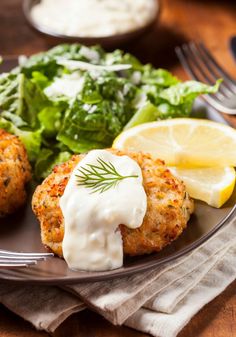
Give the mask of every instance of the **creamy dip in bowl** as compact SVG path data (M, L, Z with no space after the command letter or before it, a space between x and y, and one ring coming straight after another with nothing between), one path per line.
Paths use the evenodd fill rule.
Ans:
M104 46L114 44L110 42L122 43L132 38L140 35L151 28L156 19L159 9L159 5L157 0L124 0L120 1L116 0L56 0L43 0L39 1L35 0L24 0L23 7L26 17L31 25L39 31L47 35L66 40L77 41L87 44L93 44L98 43Z

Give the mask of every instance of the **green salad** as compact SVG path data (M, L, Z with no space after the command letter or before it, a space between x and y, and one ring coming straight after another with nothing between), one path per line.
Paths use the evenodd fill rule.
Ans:
M74 153L82 153L92 149L109 147L117 135L124 129L143 123L163 119L189 116L194 100L199 94L214 93L218 90L219 82L214 86L210 86L194 81L182 82L164 69L156 69L149 64L143 65L133 56L118 50L108 54L100 46L88 47L77 44L64 44L47 51L22 59L19 66L9 73L5 73L0 76L0 127L18 136L24 144L27 150L29 158L34 168L35 177L39 179L46 177L54 165L66 161Z

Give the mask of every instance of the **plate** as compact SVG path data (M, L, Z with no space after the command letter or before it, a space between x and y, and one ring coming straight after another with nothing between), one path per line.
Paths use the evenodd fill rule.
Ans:
M195 201L195 211L190 220L187 228L178 239L159 253L125 259L123 267L115 270L102 272L95 272L73 271L69 269L64 261L57 257L50 258L46 261L40 262L35 266L20 269L0 270L0 280L25 283L40 284L54 284L58 285L103 280L126 276L152 268L156 267L164 263L169 262L191 251L199 246L207 240L231 219L236 213L236 208L235 204L236 196L236 189L228 202L220 209L215 209L200 201ZM26 206L18 212L11 216L0 220L0 245L1 249L24 252L45 252L46 250L41 242L39 224L31 209L31 198L29 198ZM7 71L16 64L16 59L6 60L0 70ZM29 190L29 195L33 192Z

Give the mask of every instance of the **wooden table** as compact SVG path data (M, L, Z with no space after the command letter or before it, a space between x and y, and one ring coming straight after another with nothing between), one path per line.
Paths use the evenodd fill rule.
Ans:
M183 0L162 0L161 18L154 31L140 41L136 41L125 48L136 55L144 62L151 62L156 66L167 68L182 78L186 77L174 53L174 47L190 39L203 40L219 61L223 65L236 77L236 66L228 50L229 37L236 34L236 0L231 1ZM236 282L234 282L225 292L202 309L183 330L178 337L236 337ZM49 43L41 36L30 29L26 23L22 14L20 0L1 0L0 5L0 54L8 55L30 54L50 47ZM55 333L55 337L141 337L148 336L127 328L113 326L97 315L86 310L69 318ZM0 337L47 337L48 333L37 332L27 323L4 308L0 305Z

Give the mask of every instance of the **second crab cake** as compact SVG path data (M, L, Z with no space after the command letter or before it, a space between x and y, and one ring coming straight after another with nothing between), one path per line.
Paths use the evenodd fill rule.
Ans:
M26 195L25 186L27 182L31 179L31 168L28 159L26 151L23 145L19 139L15 136L1 129L0 130L0 217L2 217L12 213L24 204L26 200Z

